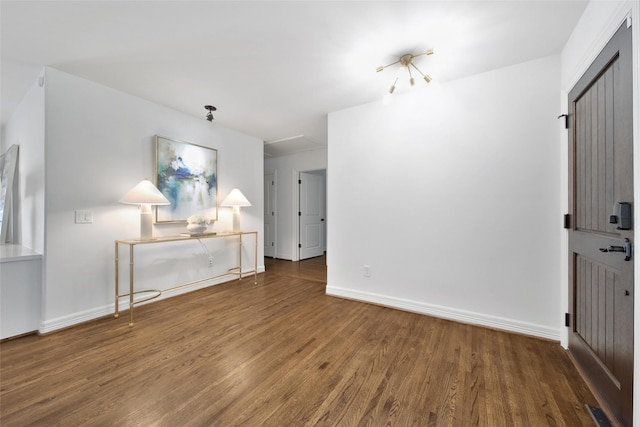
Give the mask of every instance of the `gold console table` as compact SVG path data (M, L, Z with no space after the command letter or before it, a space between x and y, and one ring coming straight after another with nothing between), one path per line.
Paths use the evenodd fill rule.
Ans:
M258 233L255 231L243 231L239 232L234 232L214 233L191 236L187 235L182 235L158 237L150 240L140 240L132 239L115 241L115 310L114 317L119 318L119 298L129 296L129 326L133 326L133 311L134 305L159 297L164 292L199 283L229 275L236 275L241 279L243 278L242 259L243 236L249 235L253 235L255 244L254 249L254 257L253 270L245 271L245 276L249 273L254 275L254 284L257 284L257 259ZM238 259L239 265L228 269L226 273L208 277L194 281L179 284L163 290L146 290L134 291L134 249L136 245L157 244L162 244L171 242L195 240L208 239L213 238L238 238ZM119 294L119 245L129 245L129 293L125 294ZM134 294L153 293L153 295L134 301Z

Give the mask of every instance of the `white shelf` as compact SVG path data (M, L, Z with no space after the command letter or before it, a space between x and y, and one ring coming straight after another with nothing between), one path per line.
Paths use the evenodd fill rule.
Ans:
M20 245L14 244L2 244L0 247L0 263L19 261L36 260L40 260L42 257L42 255L37 253L31 249Z

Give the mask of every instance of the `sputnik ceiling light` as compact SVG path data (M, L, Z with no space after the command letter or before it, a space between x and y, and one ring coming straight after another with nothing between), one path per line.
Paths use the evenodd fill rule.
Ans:
M431 55L435 52L432 48L424 52L416 55L412 54L406 54L402 56L396 61L390 64L382 66L377 67L376 71L379 72L383 70L388 67L392 66L399 63L403 67L407 69L409 76L409 80L412 87L415 83L415 80L412 74L411 68L415 69L422 77L428 84L432 79L429 75L422 72L413 62L414 58L425 55ZM389 94L393 94L394 90L395 90L398 78L397 77L389 90Z
M216 107L210 105L206 105L204 108L209 111L206 116L206 119L211 122L215 119L214 118L212 112L217 110Z

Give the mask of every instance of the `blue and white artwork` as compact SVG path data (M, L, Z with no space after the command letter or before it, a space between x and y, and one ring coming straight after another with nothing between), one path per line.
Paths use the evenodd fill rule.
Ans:
M185 222L189 216L199 214L213 221L217 220L217 150L199 145L160 136L156 136L156 186L172 204L165 206L157 206L156 215L156 222Z

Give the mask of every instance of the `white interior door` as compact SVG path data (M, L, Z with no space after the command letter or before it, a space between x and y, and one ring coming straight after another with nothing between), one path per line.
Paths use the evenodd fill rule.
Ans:
M264 256L271 257L276 257L276 174L265 174L264 179Z
M299 182L299 200L300 238L299 247L300 253L299 260L323 255L324 251L325 219L325 176L305 172L301 172Z

